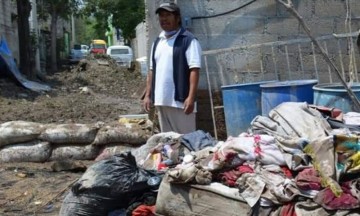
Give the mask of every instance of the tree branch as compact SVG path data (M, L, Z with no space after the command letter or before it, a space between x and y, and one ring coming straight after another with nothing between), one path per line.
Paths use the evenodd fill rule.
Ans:
M347 91L348 95L355 105L356 111L360 111L360 103L353 91L349 88L341 75L340 71L339 70L331 60L319 43L312 34L309 28L300 15L296 10L293 5L292 0L286 0L286 2L283 0L275 0L278 2L282 4L291 14L295 16L307 34L315 45L320 51L321 54L330 67L336 72L336 74Z

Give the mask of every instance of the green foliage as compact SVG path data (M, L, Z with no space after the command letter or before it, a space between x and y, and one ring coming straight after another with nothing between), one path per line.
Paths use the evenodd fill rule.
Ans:
M80 6L81 6L82 2L81 0L42 0L40 4L37 4L38 8L38 15L40 20L46 21L52 14L60 17L65 20L69 20L72 14L78 14Z
M75 25L77 42L80 44L85 44L89 45L90 41L94 39L95 38L102 39L106 39L104 38L104 34L102 31L100 36L97 31L95 31L94 25L95 27L97 21L92 17L87 18L83 17L79 17L81 18L77 18L76 21Z
M135 37L135 29L138 24L144 20L145 16L145 5L144 0L84 0L85 6L83 12L85 16L92 16L98 21L94 26L95 30L104 34L108 28L109 25L108 20L112 14L112 19L111 23L113 27L122 29L122 35L125 39L129 40Z

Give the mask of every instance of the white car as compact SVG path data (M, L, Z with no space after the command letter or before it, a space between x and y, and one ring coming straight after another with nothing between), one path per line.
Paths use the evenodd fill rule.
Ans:
M120 66L124 66L132 70L134 63L133 51L131 47L122 45L114 45L107 48L107 55L108 55L116 61Z
M89 46L87 45L81 45L81 51L85 57L86 56L89 54Z

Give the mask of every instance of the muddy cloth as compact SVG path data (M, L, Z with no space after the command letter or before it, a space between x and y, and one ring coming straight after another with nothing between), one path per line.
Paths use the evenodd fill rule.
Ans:
M323 118L320 112L309 107L307 103L289 102L285 102L272 109L269 113L269 117L262 116L258 116L253 119L251 128L254 133L263 133L271 135L275 137L280 148L283 152L287 165L292 170L299 170L309 166L309 160L302 150L306 145L316 139L325 137L330 133L331 128L325 118Z
M270 164L281 165L286 165L285 160L282 153L276 144L274 137L264 134L256 135L243 134L237 137L230 137L224 142L219 145L218 143L218 149L214 152L213 157L209 162L207 167L211 170L219 170L226 166L230 164L234 164L233 160L248 161L258 161L262 164L266 165Z
M335 196L335 194L329 189L331 188L327 188L319 192L314 199L315 202L319 204L324 208L329 210L348 209L355 209L360 207L360 202L357 198L352 195L351 186L351 182L346 182L341 185L341 188L343 192L340 196Z
M350 185L351 194L359 200L360 200L360 180L358 177L358 179L351 181L349 182L351 182Z
M183 145L191 151L198 151L205 148L210 146L211 147L216 145L216 141L209 133L205 133L205 132L201 130L198 130L193 132L185 134L182 137L181 135L180 141L182 145Z
M360 146L359 137L354 135L334 135L335 153L336 151L337 161L337 178L338 180L342 177L340 176L349 173L356 173L360 172Z
M353 133L360 133L360 125L351 124L347 124L342 121L336 119L328 118L327 119L327 120L330 125L333 129L346 128Z
M296 215L301 216L327 216L331 215L342 216L348 215L349 211L345 210L334 211L330 211L323 208L318 204L309 199L305 201L297 201L295 204L295 209Z
M288 203L284 205L281 208L279 216L297 216L297 215L295 211L295 203Z
M215 179L216 179L225 185L230 187L234 187L237 186L236 183L236 181L242 174L247 173L252 173L254 172L253 168L247 165L241 165L231 170L220 172L220 173L216 175Z
M304 152L311 156L313 160L313 165L316 170L319 174L321 178L322 187L329 187L336 196L341 196L342 192L341 188L336 180L336 171L335 166L336 162L335 151L334 147L333 136L330 136L316 140L315 140L309 144L304 148Z
M260 198L264 198L269 201L274 205L278 205L287 203L293 200L295 196L300 195L300 193L296 186L294 181L285 177L280 167L278 167L277 172L274 172L276 167L272 165L269 169L273 171L269 171L261 167L257 169L255 173L245 173L238 179L236 183L238 186L240 193L250 206L252 207L258 202Z
M295 179L297 187L302 190L306 191L313 190L321 190L321 179L317 171L313 168L308 168L298 173L298 174Z
M349 113L345 113L343 117L343 120L345 124L354 125L360 126L360 113L356 112L347 112Z
M143 205L146 206L152 206L156 204L156 199L157 193L155 192L146 192L139 197L135 197L133 201L132 199L129 203L129 205L126 210L126 215L129 216L133 215L134 210Z
M211 183L212 179L212 173L206 170L205 170L200 166L193 164L188 164L182 167L179 166L175 168L173 168L167 171L167 181L171 183L183 184L188 183L195 183L203 185L208 185Z
M133 211L131 216L155 216L155 205L151 206L143 205L138 206L134 211Z

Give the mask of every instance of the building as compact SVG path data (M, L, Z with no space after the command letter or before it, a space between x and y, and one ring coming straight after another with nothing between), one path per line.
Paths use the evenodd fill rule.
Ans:
M18 45L19 43L17 27L17 19L16 2L12 1L1 1L0 4L0 37L4 37L6 40L10 49L11 49L13 55L15 59L19 60L19 47Z

